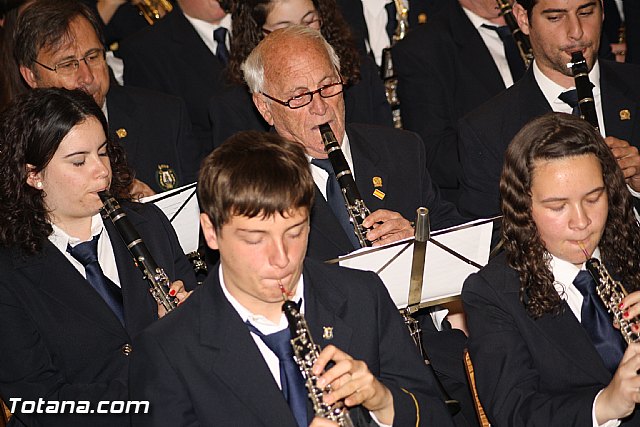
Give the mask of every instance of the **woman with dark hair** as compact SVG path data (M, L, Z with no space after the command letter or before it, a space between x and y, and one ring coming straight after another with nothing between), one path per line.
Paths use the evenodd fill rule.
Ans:
M14 414L15 424L58 426L85 425L129 425L128 416L86 415L103 409L96 406L99 401L126 400L128 359L133 337L164 313L149 293L149 286L142 277L117 230L99 214L103 205L97 193L108 188L115 197L125 197L132 178L120 147L109 139L105 117L91 96L83 92L63 89L35 89L20 97L0 115L0 168L3 172L0 189L0 281L0 396ZM183 301L195 284L193 272L166 217L155 206L122 201L122 206L157 262L173 282L170 293ZM81 408L63 410L58 405L62 401L85 402L90 408L83 414ZM34 411L30 403L42 401L49 411Z
M623 337L595 291L598 283L584 270L586 259L597 258L630 294L617 306L622 320L631 321L626 334L638 333L638 326L632 321L640 312L640 229L631 204L631 196L616 160L598 132L583 119L560 113L550 113L528 123L515 137L507 150L500 183L502 201L504 253L495 258L477 274L471 275L465 282L462 295L470 331L469 350L474 366L479 395L492 426L597 426L623 419L623 425L638 425L640 421L635 413L635 403L640 402L640 377L636 373L640 367L640 346L631 343L626 350Z
M365 123L392 126L391 110L385 96L384 87L375 62L368 56L359 54L355 46L348 26L340 13L335 0L244 0L235 3L232 12L233 28L229 62L227 66L227 76L232 85L222 95L212 98L209 109L213 138L213 146L217 147L228 137L240 130L268 130L268 126L254 107L244 81L241 65L265 35L276 29L298 24L305 25L320 31L325 39L333 46L340 60L340 73L345 83L344 97L347 123Z

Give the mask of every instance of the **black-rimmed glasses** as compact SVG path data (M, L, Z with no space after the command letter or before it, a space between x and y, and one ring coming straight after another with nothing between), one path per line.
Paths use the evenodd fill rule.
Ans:
M84 56L80 58L67 60L57 64L53 68L34 60L35 63L48 70L55 72L60 75L65 76L70 76L75 74L79 68L80 61L84 61L87 66L91 68L94 68L103 64L105 59L105 49L93 49Z
M263 92L261 92L264 96L282 105L293 109L297 109L305 106L311 103L313 99L313 95L317 93L323 98L329 98L337 95L343 92L344 83L341 81L323 86L313 91L310 91L293 97L286 101L283 101L273 97Z

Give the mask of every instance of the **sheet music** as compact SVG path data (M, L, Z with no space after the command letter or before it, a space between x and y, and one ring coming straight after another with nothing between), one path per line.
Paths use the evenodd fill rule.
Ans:
M185 254L187 254L198 249L200 224L199 219L200 210L196 194L196 183L192 183L178 188L141 199L140 201L144 203L152 202L162 210L170 221L174 228L178 237L179 242Z
M414 238L410 238L377 248L363 248L340 258L340 266L376 272L381 278L398 308L407 307L408 301ZM427 246L421 303L425 303L459 295L464 281L469 274L478 271L478 267L469 264L446 251L429 241ZM483 266L488 260L494 219L474 221L455 227L431 233L431 239L452 249L472 261Z

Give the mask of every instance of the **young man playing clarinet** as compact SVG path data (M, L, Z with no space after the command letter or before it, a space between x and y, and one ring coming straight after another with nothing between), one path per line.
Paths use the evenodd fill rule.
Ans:
M314 417L320 408L311 404L298 364L293 360L288 324L282 310L285 297L298 304L308 324L310 334L322 350L307 372L319 376L317 385L321 390L330 384L332 391L319 397L326 405L346 406L355 425L451 426L452 422L432 376L426 368L385 288L375 274L327 266L305 258L309 228L309 215L314 198L314 184L303 147L274 134L246 132L235 135L205 159L199 177L199 197L202 208L201 221L207 245L220 251L220 263L189 301L156 327L147 329L137 342L130 373L132 399L150 400L150 415L133 417L133 425L140 426L303 426L337 425L324 418Z

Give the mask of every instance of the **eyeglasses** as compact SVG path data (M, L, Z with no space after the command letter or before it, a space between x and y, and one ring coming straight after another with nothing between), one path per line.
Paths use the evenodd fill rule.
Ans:
M265 97L291 109L297 109L305 106L311 103L313 99L313 95L317 93L323 98L329 98L337 95L343 92L343 81L341 81L323 86L313 91L306 92L302 94L293 97L286 101L283 101L273 97L263 92L261 92Z
M52 68L39 62L35 59L34 62L46 69L57 73L62 76L72 76L78 71L81 59L89 68L95 68L103 64L105 59L105 49L93 49L86 54L85 56L80 58L67 60L57 64Z
M313 12L300 21L298 24L304 26L320 30L322 23L322 19L318 16L316 12ZM294 23L279 23L274 28L270 29L262 28L263 34L267 35L274 31L278 29L285 28L296 24Z

